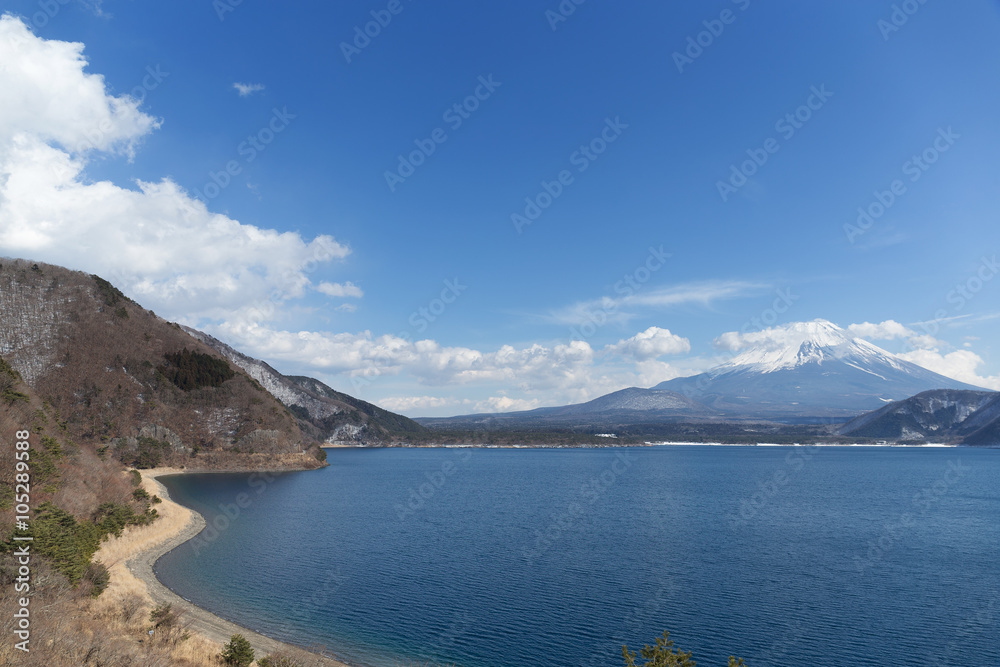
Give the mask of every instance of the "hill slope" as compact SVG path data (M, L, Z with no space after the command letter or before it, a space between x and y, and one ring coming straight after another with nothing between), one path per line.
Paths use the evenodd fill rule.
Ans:
M219 458L234 455L299 456L316 442L301 430L294 416L243 370L232 366L210 347L122 295L114 286L98 277L54 266L18 260L1 260L0 265L0 356L23 377L26 384L54 409L70 438L105 446L123 462L155 465L160 462L189 463L194 455L203 466Z
M930 440L975 445L1000 445L1000 393L983 391L934 390L921 393L907 399L889 404L880 409L857 417L846 423L839 431L841 435L898 440Z
M329 443L370 445L393 444L421 434L426 430L414 421L333 389L315 379L302 376L285 376L263 361L250 357L209 335L184 326L189 334L212 348L245 371L295 414L301 429L316 439Z

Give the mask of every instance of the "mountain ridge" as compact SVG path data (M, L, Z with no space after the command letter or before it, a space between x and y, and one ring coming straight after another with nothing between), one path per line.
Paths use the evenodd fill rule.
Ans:
M400 443L409 437L423 433L425 428L408 418L338 391L311 377L284 375L265 362L247 355L206 333L189 327L181 327L190 335L209 346L241 368L257 381L296 416L301 429L327 444L379 445Z
M883 439L900 441L931 440L952 444L979 445L1000 445L1000 391L930 390L888 405L850 420L837 431L841 435Z

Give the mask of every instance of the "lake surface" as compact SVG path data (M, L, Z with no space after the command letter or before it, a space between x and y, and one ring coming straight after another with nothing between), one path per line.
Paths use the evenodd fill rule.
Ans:
M1000 450L952 449L663 446L650 448L512 450L490 449L411 449L329 450L329 469L277 475L213 474L163 478L173 498L203 514L211 525L201 536L161 558L156 574L182 597L245 626L300 645L325 645L352 664L379 667L433 660L471 667L609 667L621 665L620 644L636 649L665 630L704 667L725 665L728 654L742 655L750 666L928 665L1000 666Z

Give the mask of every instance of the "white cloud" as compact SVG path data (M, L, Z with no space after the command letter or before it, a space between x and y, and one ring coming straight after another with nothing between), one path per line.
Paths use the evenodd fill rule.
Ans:
M502 392L498 395L489 397L483 400L459 399L454 397L422 396L406 396L381 398L376 401L383 408L400 413L418 416L429 411L443 412L442 408L451 408L450 412L456 414L460 412L473 413L494 413L527 410L539 407L540 401L536 398L531 399L511 398Z
M266 87L262 84L256 83L252 84L235 82L231 85L238 93L240 97L247 97L256 92L263 91Z
M104 0L78 0L82 5L90 9L96 16L104 18L110 18L109 14L103 11L102 6Z
M31 152L40 144L54 144L76 153L96 150L130 155L141 138L160 126L160 121L139 110L140 101L126 95L114 96L106 94L104 77L85 73L86 61L82 54L83 43L38 39L20 19L5 13L0 19L0 85L5 100L0 105L0 150L8 152L16 140L21 152Z
M880 323L872 323L866 322L848 325L847 329L853 336L871 340L883 340L906 339L909 347L916 349L930 349L948 345L943 341L939 340L928 334L920 334L916 331L894 320L886 320Z
M618 343L606 346L605 351L632 357L637 361L644 361L654 359L664 355L670 355L686 353L692 350L688 339L671 333L668 329L651 326L647 330L627 339L619 340Z
M726 332L714 339L713 345L718 349L733 353L749 348L759 348L767 350L778 350L790 347L797 347L805 340L824 336L827 328L834 325L824 319L802 322L794 322L749 332Z
M895 321L890 319L877 324L873 323L865 322L858 324L851 324L846 328L853 336L872 340L890 340L898 338L907 338L915 335L915 332L907 327Z
M653 310L694 303L707 306L716 301L744 296L758 291L767 285L742 281L707 281L645 290L628 288L619 296L613 297L609 296L575 303L548 313L544 319L552 323L570 325L582 325L588 323L598 326L613 322L624 323L635 317L634 311L640 309Z
M355 377L357 386L363 386L383 375L395 375L405 372L422 384L433 386L498 383L525 392L560 390L576 395L602 386L594 381L594 352L588 343L582 341L546 346L536 344L521 348L505 345L493 351L484 351L463 347L446 347L433 340L410 341L395 335L374 336L369 330L355 334L314 331L289 331L275 330L245 318L208 329L213 333L251 354L265 359L286 361L298 365Z
M637 362L635 367L638 377L636 382L630 383L635 386L644 387L650 387L665 381L678 377L682 377L696 374L696 370L679 368L671 364L653 359Z
M994 390L1000 390L1000 375L994 376L980 376L976 370L984 363L982 357L969 350L957 350L944 355L935 349L921 349L897 355L904 359L942 375L973 385Z
M927 334L923 334L921 335L915 335L908 339L908 344L915 349L933 349L949 345L947 343Z
M336 311L343 312L355 312L357 309L357 305L350 303L343 303L335 308Z
M540 400L536 399L519 399L511 398L505 395L492 396L485 400L474 403L474 411L477 413L492 413L518 411L530 410L539 407Z
M406 414L421 410L440 408L458 404L459 402L454 399L448 398L429 396L419 396L389 397L380 399L376 402L383 408L391 411Z
M363 295L363 291L351 282L341 283L322 282L315 288L320 292L332 297L353 298L361 298Z
M5 15L0 20L0 88L4 95L0 110L0 249L5 255L27 257L100 274L157 312L195 325L200 319L260 321L270 319L286 300L303 296L310 281L306 275L318 264L347 256L350 248L325 235L307 242L299 234L255 227L212 212L169 179L153 182L136 181L135 188L124 188L107 181L90 182L84 171L95 153L130 154L142 138L159 127L159 121L141 111L134 98L108 95L103 77L84 72L83 44L39 39L18 19Z

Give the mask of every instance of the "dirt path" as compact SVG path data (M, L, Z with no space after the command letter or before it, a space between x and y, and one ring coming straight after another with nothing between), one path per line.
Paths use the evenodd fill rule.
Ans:
M148 526L129 529L123 536L107 541L95 557L110 568L112 575L112 586L135 591L149 599L152 604L170 603L175 610L182 611L192 631L218 646L218 652L233 634L242 634L252 645L257 656L262 657L278 651L297 652L303 650L262 635L221 618L185 600L164 586L154 575L153 566L159 557L197 535L206 526L203 516L172 501L166 488L156 477L185 472L179 469L160 468L142 471L143 486L150 495L158 495L163 502L155 506L161 517ZM318 667L349 667L347 663L310 653L310 662Z

